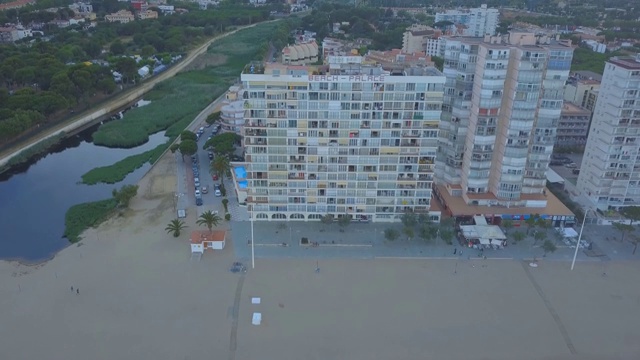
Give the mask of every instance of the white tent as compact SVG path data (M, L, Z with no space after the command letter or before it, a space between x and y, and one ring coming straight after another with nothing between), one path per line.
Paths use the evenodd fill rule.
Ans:
M561 228L563 229L558 228L557 230L562 234L564 238L573 238L578 237L578 233L572 228Z
M507 239L502 231L499 226L493 225L464 225L460 227L464 237L469 240L474 239L485 239L489 245L489 238L496 242Z

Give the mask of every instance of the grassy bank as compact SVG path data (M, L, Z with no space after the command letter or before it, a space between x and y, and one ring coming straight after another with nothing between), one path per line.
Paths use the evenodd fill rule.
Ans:
M75 243L81 240L80 235L82 232L91 227L96 226L103 222L115 211L117 203L115 199L108 199L99 201L83 203L72 206L67 212L65 216L65 230L64 235L71 243Z
M94 144L102 146L124 148L131 148L145 143L150 135L167 129L185 116L193 118L212 101L222 94L238 78L241 71L246 64L252 60L261 58L268 47L269 38L264 34L271 34L278 26L278 22L259 24L252 28L246 29L215 42L208 50L208 54L215 54L225 60L223 64L203 69L180 73L174 77L158 84L144 98L152 103L143 107L130 109L122 121L113 121L103 125L93 134Z
M42 154L46 152L52 147L61 142L67 135L63 132L58 135L52 137L46 140L40 142L10 158L8 162L4 166L0 167L0 173L4 172L13 166L25 163L31 160L36 156Z
M269 38L264 35L271 34L277 27L279 23L265 23L239 32L215 42L207 52L216 54L225 59L224 64L197 70L181 73L159 84L144 97L152 103L143 107L131 109L123 120L109 122L101 126L93 136L94 144L112 147L133 147L145 143L151 134L164 130L170 139L167 143L144 153L128 157L112 165L94 169L81 176L84 184L115 183L125 178L128 174L142 166L147 162L155 162L162 153L207 105L224 93L239 76L244 66L254 59L261 59L268 48Z
M169 145L165 143L145 152L127 157L111 165L102 167L95 168L82 175L82 183L89 185L92 185L100 183L115 184L123 180L130 173L141 167L148 162L153 164Z

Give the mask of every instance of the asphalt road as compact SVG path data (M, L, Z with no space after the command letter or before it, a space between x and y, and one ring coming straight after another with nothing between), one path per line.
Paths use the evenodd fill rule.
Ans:
M218 211L221 217L224 217L223 212L222 197L215 197L213 189L214 183L220 183L213 180L209 172L210 161L208 157L208 152L201 149L214 129L214 125L206 129L206 118L225 98L225 93L213 102L202 111L186 129L195 132L201 127L205 127L205 132L200 138L198 142L198 150L197 154L199 174L200 189L205 186L209 189L208 194L202 194L203 206L197 206L198 216L202 213L209 210L214 211ZM176 151L177 165L177 199L178 209L188 209L196 207L195 200L195 196L194 175L192 169L193 162L190 157L183 157Z

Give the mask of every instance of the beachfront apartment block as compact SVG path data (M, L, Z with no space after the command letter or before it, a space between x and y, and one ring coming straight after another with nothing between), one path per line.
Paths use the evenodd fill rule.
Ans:
M498 223L503 219L523 220L531 214L539 214L556 225L569 224L574 220L572 213L546 189L546 174L556 138L556 131L563 106L563 89L568 76L574 49L570 43L529 33L513 32L505 36L465 37L443 37L445 87L434 193L446 213L463 221L475 215L485 215L490 223Z
M606 64L595 107L577 186L582 195L586 196L594 206L603 211L628 206L640 206L640 55L633 57L612 57Z
M494 8L488 8L486 4L482 4L480 8L462 9L458 9L448 10L444 12L437 12L435 18L435 23L446 21L453 23L452 28L458 26L462 26L462 33L459 35L474 37L482 37L488 34L491 35L495 35L499 20L499 10Z
M270 63L249 65L241 76L244 92L245 119L244 136L246 175L246 179L235 179L246 181L246 201L256 220L318 220L328 213L336 217L349 216L354 220L387 222L396 221L406 212L423 213L438 222L440 213L431 207L432 185L445 78L437 69L429 66L416 66L386 71L379 65L366 62L359 56L329 56L327 65L296 66Z

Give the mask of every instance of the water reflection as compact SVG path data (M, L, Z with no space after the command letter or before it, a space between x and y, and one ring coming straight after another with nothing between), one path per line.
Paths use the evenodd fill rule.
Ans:
M113 188L138 182L151 165L147 164L127 176L125 180L118 184L110 185L101 184L91 186L80 184L82 174L96 167L110 165L126 157L152 149L167 140L163 133L151 135L147 143L133 149L112 149L96 146L91 143L91 134L98 128L96 126L66 140L38 159L26 164L16 167L0 176L0 259L20 259L31 262L35 262L47 259L69 244L62 236L64 229L64 216L69 207L79 203L98 200L110 197Z

